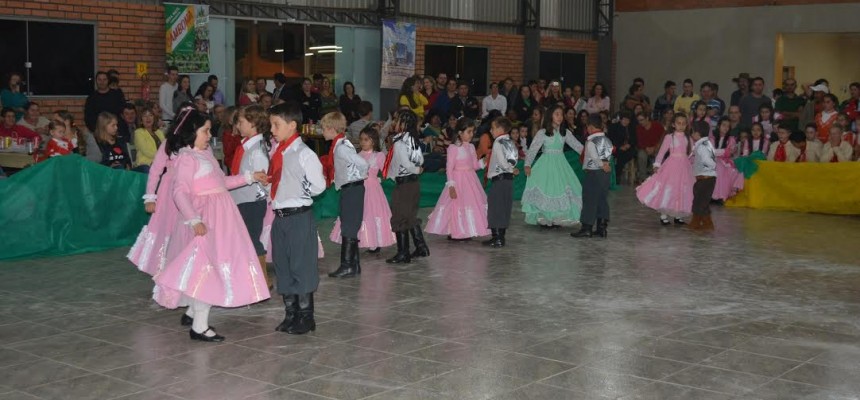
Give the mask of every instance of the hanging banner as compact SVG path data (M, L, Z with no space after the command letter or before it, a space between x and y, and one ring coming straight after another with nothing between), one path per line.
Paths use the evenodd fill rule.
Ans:
M209 31L208 27L209 17L209 5L189 5L165 3L166 57L167 65L176 66L180 73L208 73L210 68L209 55Z
M392 20L383 20L382 35L382 58L381 87L388 89L400 89L405 79L415 74L416 30L416 25L411 23L396 22Z

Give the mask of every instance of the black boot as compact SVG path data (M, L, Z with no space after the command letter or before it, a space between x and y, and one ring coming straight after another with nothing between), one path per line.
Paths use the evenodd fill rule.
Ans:
M302 294L297 296L298 312L292 324L287 329L287 334L300 335L305 334L311 331L315 331L314 306L313 293L309 293L307 294Z
M596 228L594 232L594 235L605 238L608 236L607 230L608 220L602 219L597 219Z
M502 228L497 230L497 237L496 235L495 240L491 245L491 247L496 248L500 248L504 247L506 243L505 240L506 228Z
M393 257L386 260L387 263L391 263L395 264L402 263L411 263L411 256L409 252L409 235L408 231L403 231L401 232L395 232L396 239L397 243L397 254Z
M351 244L353 248L352 253L353 251L354 257L354 264L356 271L356 275L360 275L361 273L360 255L359 246L359 241L358 239L354 239L354 240Z
M487 246L493 246L495 242L496 242L498 237L499 231L500 230L492 228L490 229L492 237L488 240L482 242L482 245Z
M423 235L422 229L420 224L416 224L411 230L411 235L412 235L416 250L411 254L411 257L414 258L426 257L430 256L430 252Z
M581 228L578 232L574 233L569 234L575 238L589 238L593 236L592 229L592 225L584 224L583 223Z
M337 270L328 274L329 277L340 278L356 276L359 273L357 263L358 256L357 249L358 239L349 239L345 237L342 237L340 266Z
M371 249L366 250L367 253L372 254L378 254L381 250L381 248L379 247L375 247L377 248Z
M296 317L298 310L298 295L282 295L285 308L285 317L281 324L276 327L276 331L287 332L289 328L293 323Z

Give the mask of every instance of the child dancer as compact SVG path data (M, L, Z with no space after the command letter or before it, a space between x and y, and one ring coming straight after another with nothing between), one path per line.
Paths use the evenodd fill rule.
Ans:
M796 162L800 154L800 150L791 143L789 139L791 134L790 128L786 126L778 126L777 133L778 141L773 143L770 147L767 157L767 161L783 162L787 162L791 163Z
M497 248L504 247L506 243L505 239L506 231L510 223L513 201L513 178L520 172L515 168L517 161L517 154L515 145L508 134L512 128L510 120L504 117L498 117L492 123L490 132L494 138L492 150L488 163L487 175L492 184L489 190L487 212L488 225L492 236L490 240L484 242L481 244Z
M691 214L692 202L692 187L695 181L688 156L691 150L692 142L687 134L688 122L686 115L680 113L674 115L674 133L665 135L660 149L654 163L654 174L636 189L637 197L642 204L661 213L660 218L662 224L667 226L671 223L668 217L673 217L676 225L684 225L683 219ZM663 161L668 152L669 156Z
M693 186L693 204L692 209L693 215L689 225L692 230L712 230L714 226L711 218L710 205L714 190L719 178L718 172L717 151L712 144L708 137L704 136L700 131L694 129L691 136L695 143L693 147L693 170L696 181Z
M172 234L179 212L174 202L172 193L174 165L175 158L168 154L166 141L161 143L155 155L148 174L145 194L143 198L146 212L152 214L148 223L144 226L130 250L127 257L139 270L153 276L161 272L166 263L167 249L170 243ZM190 326L192 321L189 315L183 314L181 321L182 326Z
M582 203L582 188L578 179L563 153L564 144L567 144L578 153L583 154L583 146L570 131L560 132L561 126L564 121L564 114L562 106L554 105L547 111L543 129L539 130L528 150L525 162L525 173L528 178L522 198L522 209L525 214L526 223L533 225L537 224L546 227L575 225L579 220ZM531 166L537 154L542 149L542 155L533 172Z
M393 138L392 146L386 158L383 170L383 177L393 179L397 184L391 196L391 206L392 214L391 225L396 237L398 250L395 256L386 260L387 263L409 263L413 257L425 257L430 255L429 249L423 237L421 222L417 217L420 197L420 190L419 177L422 170L423 158L417 136L417 116L411 110L399 110L396 116L395 130L396 134ZM409 253L409 237L411 231L416 249L414 253Z
M719 121L716 131L704 137L709 139L714 148L717 159L716 168L716 183L713 192L713 200L723 201L735 195L739 190L743 189L744 182L743 177L735 167L733 160L736 146L736 139L729 134L731 127L730 120L726 117L722 117Z
M329 277L352 277L361 274L358 250L359 240L358 235L363 219L365 192L364 183L368 176L368 164L365 159L356 153L356 149L349 140L345 140L346 117L339 112L332 112L323 116L321 123L325 140L332 140L329 156L331 160L333 169L333 176L327 178L332 179L336 189L340 191L339 218L342 239L340 264L337 270L328 274Z
M250 105L239 109L236 115L235 129L239 131L241 142L236 148L231 161L230 171L235 175L242 175L268 171L269 165L269 152L271 148L271 138L269 117L261 105ZM271 289L272 285L266 262L266 250L261 240L261 236L268 205L267 200L268 195L263 187L256 183L250 186L245 186L231 190L230 194L237 205L260 262L267 286Z
M798 162L807 162L814 163L819 161L821 152L823 145L817 138L817 127L815 123L810 123L806 125L804 132L806 139L806 146L802 151L798 159Z
M609 220L609 212L608 195L611 178L611 162L613 147L611 140L604 133L604 124L599 115L590 115L587 124L588 138L586 142L583 164L584 174L582 226L579 232L570 234L574 237L592 237L592 227L596 225L596 229L594 233L601 237L607 237L607 227Z
M278 141L278 146L271 160L269 174L272 186L270 192L275 219L272 225L271 240L277 283L277 291L282 295L285 306L285 318L275 330L293 334L304 334L315 329L313 294L319 285L318 266L318 239L317 225L312 212L313 197L323 192L326 186L321 163L317 155L300 140L297 127L302 121L302 112L300 106L294 103L283 103L269 110L273 137Z
M48 125L51 140L47 143L43 154L39 161L47 160L52 157L67 155L72 153L74 146L70 140L65 137L65 125L52 121Z
M447 236L449 240L468 240L474 237L490 235L487 225L486 213L487 205L487 197L475 172L483 168L482 163L478 160L475 149L471 142L475 128L473 119L463 117L459 119L456 126L457 134L456 142L448 146L447 151L446 173L448 180L433 211L428 218L427 233Z
M153 297L161 305L168 308L191 304L192 327L189 333L192 340L219 342L225 340L208 325L208 316L211 306L237 307L262 301L269 297L259 263L236 206L227 191L231 188L267 180L265 172L225 177L209 149L211 123L207 116L191 108L183 108L176 117L174 132L168 139L167 148L171 154L176 155L173 189L173 197L182 218L174 228L168 254L168 260L163 270L153 277L156 284Z
M391 212L378 175L384 164L386 154L380 153L380 142L378 130L371 126L367 126L360 132L359 141L361 149L360 155L368 164L368 178L364 182L365 191L364 200L363 220L358 232L359 248L368 248L367 252L373 254L378 253L382 247L387 247L395 244L395 236L390 226ZM330 236L330 240L336 243L341 244L341 223L339 217Z

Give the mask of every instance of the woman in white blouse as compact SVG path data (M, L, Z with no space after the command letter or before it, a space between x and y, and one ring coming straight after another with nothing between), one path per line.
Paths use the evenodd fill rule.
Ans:
M596 114L602 111L609 111L610 107L610 98L606 93L605 86L600 82L594 84L591 90L591 97L587 100L586 109L590 114Z

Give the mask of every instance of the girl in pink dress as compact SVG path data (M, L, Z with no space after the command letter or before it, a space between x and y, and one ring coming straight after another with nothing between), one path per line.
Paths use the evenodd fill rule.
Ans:
M474 132L474 121L468 118L460 118L457 123L456 129L458 137L456 142L448 146L446 168L447 179L446 188L441 194L433 211L429 216L425 231L430 234L447 235L449 240L468 240L474 237L486 236L490 235L487 217L487 197L475 171L483 168L476 155L476 151L471 142Z
M636 190L637 197L642 204L661 213L660 219L663 226L671 223L668 217L673 217L675 224L680 225L684 224L683 218L691 215L693 195L692 189L695 182L689 157L691 151L692 141L686 133L688 122L686 115L677 113L674 117L675 132L664 136L662 144L654 163L654 174L639 186ZM662 161L668 152L669 157Z
M716 181L715 188L712 195L712 199L722 201L726 200L732 197L743 188L744 182L744 177L736 168L734 164L734 152L736 148L736 139L729 134L731 127L731 123L728 117L722 117L719 121L716 131L710 135L709 139L714 146L716 158Z
M379 135L375 128L367 127L361 131L359 139L361 150L360 154L369 164L368 177L364 183L365 189L363 222L358 233L359 247L368 249L368 253L378 253L382 247L387 247L395 244L396 238L391 228L390 221L392 215L378 176L379 172L384 167L385 154L380 152L380 144ZM341 239L340 220L338 219L330 236L331 241L340 244Z
M237 307L259 302L270 297L257 255L237 208L227 190L257 181L266 184L266 174L262 172L226 177L208 147L211 123L205 115L191 108L184 108L176 116L174 132L168 139L167 148L175 157L172 191L174 201L179 212L167 251L167 259L164 269L154 276L155 286L153 297L159 304L167 308L189 305L189 309L181 322L191 322L190 338L194 340L213 342L223 341L224 337L216 334L208 324L210 306Z
M178 211L172 199L173 158L168 155L165 149L166 141L160 145L151 165L147 181L146 191L143 197L146 211L152 214L148 224L143 227L134 244L127 255L128 259L140 270L152 276L156 275L164 268L166 260L166 252L175 223L178 217Z

